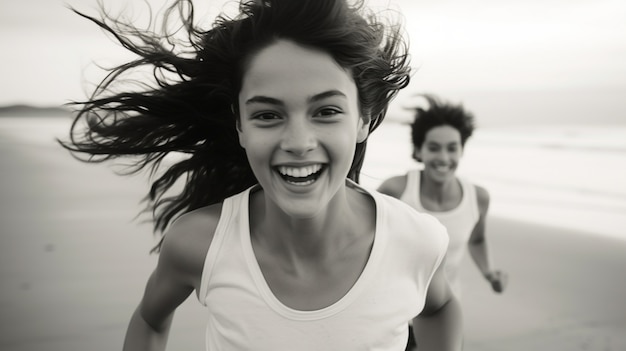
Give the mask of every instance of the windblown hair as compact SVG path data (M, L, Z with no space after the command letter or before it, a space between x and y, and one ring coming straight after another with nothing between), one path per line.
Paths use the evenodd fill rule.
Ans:
M472 134L475 128L475 120L473 114L465 110L462 104L455 105L447 102L443 102L435 96L430 94L423 94L422 97L425 98L428 104L428 108L426 109L420 107L415 109L415 117L411 127L411 132L412 142L415 149L421 148L424 142L427 133L433 128L445 125L451 126L459 131L461 138L462 147Z
M384 118L389 103L409 81L407 48L398 26L384 23L373 14L365 12L362 2L350 5L344 0L240 0L238 16L231 18L224 14L219 15L210 30L203 30L195 24L192 0L176 0L164 13L163 23L169 24L177 15L183 26L174 31L163 28L160 34L125 23L103 11L100 19L74 11L101 27L139 58L111 69L88 100L71 104L78 106L69 141L60 141L61 145L85 162L101 162L122 157L132 157L138 161L128 172L133 174L147 167L155 177L146 200L154 218L154 231L162 233L173 220L183 213L218 202L249 187L257 182L248 163L244 149L240 147L236 130L238 96L249 61L258 51L279 39L285 39L329 53L341 66L351 72L356 83L361 111L370 121L370 132L377 128ZM358 144L348 177L357 182L367 144L363 142ZM152 71L148 82L128 77L146 68ZM166 194L180 178L185 187L175 196ZM171 153L187 155L172 163L164 158ZM182 29L185 35L184 41L175 39ZM128 89L128 82L134 83L135 90Z

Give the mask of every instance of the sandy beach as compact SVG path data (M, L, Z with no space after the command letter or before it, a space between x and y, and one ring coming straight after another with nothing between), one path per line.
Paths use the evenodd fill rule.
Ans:
M53 136L63 136L58 125L39 124L31 135L27 125L8 128L6 122L0 125L0 305L0 349L4 351L33 351L120 350L128 320L140 298L144 284L157 258L148 252L154 243L150 225L135 218L141 208L140 201L147 188L145 177L118 177L109 166L81 164L54 143ZM468 258L462 276L465 284L462 302L465 310L466 350L486 351L569 350L626 350L626 240L491 216L487 224L493 262L510 275L508 290L502 295L494 295ZM176 313L168 350L204 350L204 309L192 295Z

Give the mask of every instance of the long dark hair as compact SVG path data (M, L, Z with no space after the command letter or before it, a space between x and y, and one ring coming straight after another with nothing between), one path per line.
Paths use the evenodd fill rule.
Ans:
M361 2L350 5L344 0L241 0L237 17L218 16L211 29L204 31L194 23L192 0L176 0L164 13L164 23L169 23L177 14L183 26L175 31L164 30L161 34L137 28L103 12L100 19L75 11L114 36L118 42L139 58L113 68L87 101L73 102L78 107L68 141L60 141L61 145L85 162L101 162L121 157L134 157L137 162L128 172L132 173L148 168L155 176L147 197L148 209L153 212L155 232L162 232L180 214L220 201L257 183L243 149L239 146L236 128L238 94L248 61L259 50L280 37L327 52L343 67L352 72L358 91L361 111L370 121L370 132L376 129L383 119L390 101L409 81L407 50L399 26L383 23L371 13L366 13ZM367 146L365 142L358 144L348 177L357 182ZM179 193L171 196L166 194L180 178L185 185ZM149 80L134 78L133 73L150 68ZM172 163L165 159L171 153L186 154ZM175 39L181 28L186 35L185 40ZM128 88L128 82L134 83L134 90Z

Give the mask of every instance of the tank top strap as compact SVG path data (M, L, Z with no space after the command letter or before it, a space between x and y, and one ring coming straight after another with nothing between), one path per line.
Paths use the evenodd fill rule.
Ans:
M462 201L466 203L470 211L471 215L475 222L477 222L480 216L480 214L476 192L476 188L473 184L462 178L459 178L463 191L463 199Z
M198 293L198 298L201 304L206 306L205 299L208 292L208 288L213 268L217 259L220 255L220 252L230 227L236 215L244 196L249 196L250 189L231 197L227 198L223 201L219 220L205 259L203 267L200 286L200 290Z
M407 189L409 186L413 189L410 190L415 190L415 192L419 194L420 188L421 174L421 170L412 170L408 172L407 173Z

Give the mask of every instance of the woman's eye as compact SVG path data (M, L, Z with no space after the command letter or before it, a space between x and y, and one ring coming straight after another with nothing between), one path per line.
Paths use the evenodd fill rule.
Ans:
M266 112L264 113L255 114L252 118L260 120L265 121L275 120L279 118L279 116L277 114L269 112Z
M459 151L459 147L455 145L453 146L448 147L448 152L453 153L455 153Z
M331 117L342 113L342 111L336 108L326 108L319 110L316 115L322 117Z

